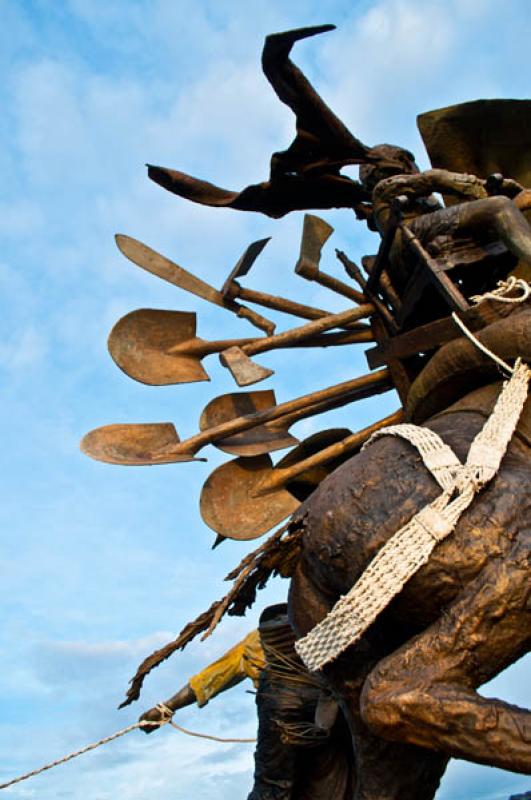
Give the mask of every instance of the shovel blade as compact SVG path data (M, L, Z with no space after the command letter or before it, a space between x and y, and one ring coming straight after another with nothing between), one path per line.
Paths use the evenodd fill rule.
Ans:
M170 463L199 460L188 454L176 454L171 452L179 443L179 437L173 423L154 423L152 424L116 424L104 426L93 430L84 436L80 444L81 450L93 459L113 464L137 466Z
M200 509L203 521L218 534L236 540L252 540L264 534L292 513L299 506L299 502L284 488L269 494L265 497L253 497L253 493L263 478L270 474L272 469L272 462L268 454L249 458L238 458L219 467L210 475L203 487L200 500Z
M287 448L297 444L299 440L291 435L280 417L273 422L260 425L248 430L214 442L215 446L224 451L238 456L249 457ZM202 431L233 419L269 409L277 405L274 391L269 390L264 391L238 392L226 394L213 399L203 410L199 424Z
M220 360L223 366L227 367L233 376L239 386L247 386L265 379L274 374L274 371L263 367L252 361L239 346L233 346L224 351L220 355Z
M168 385L210 380L202 365L199 358L193 355L167 352L173 348L194 340L196 336L196 314L191 312L172 311L151 309L139 309L128 314L118 321L109 335L108 344L109 353L120 369L131 378L148 385Z

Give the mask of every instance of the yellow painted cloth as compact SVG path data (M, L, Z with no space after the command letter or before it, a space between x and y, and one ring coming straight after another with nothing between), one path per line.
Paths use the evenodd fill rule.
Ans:
M189 680L189 684L195 694L198 706L203 706L213 697L247 677L257 686L260 674L265 665L265 658L260 642L258 631L254 630L216 661L208 666Z

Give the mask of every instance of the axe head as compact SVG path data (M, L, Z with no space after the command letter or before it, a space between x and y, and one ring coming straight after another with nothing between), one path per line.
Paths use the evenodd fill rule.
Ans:
M271 236L267 238L253 242L246 249L234 267L231 271L222 288L221 293L224 297L231 294L232 283L238 278L247 274L253 265L256 259L270 240Z
M301 242L300 256L295 268L295 273L309 280L314 280L319 270L319 265L322 248L334 230L326 221L314 215L306 214L304 217L303 230Z
M262 367L250 359L241 348L237 346L233 346L224 351L220 355L220 361L222 365L228 368L239 386L246 386L261 381L274 374L273 370Z

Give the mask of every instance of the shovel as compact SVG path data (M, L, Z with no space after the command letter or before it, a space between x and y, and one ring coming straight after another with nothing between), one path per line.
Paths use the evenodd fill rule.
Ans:
M322 219L314 215L306 214L304 218L300 255L295 268L296 273L307 280L316 282L357 303L367 303L367 297L342 281L320 270L319 266L322 248L332 233L334 229Z
M232 419L209 428L181 442L173 423L143 424L117 424L100 427L86 434L81 441L81 450L92 458L109 463L125 465L153 465L197 460L194 455L204 446L227 439L234 435L274 421L289 414L320 405L324 408L326 401L336 401L342 398L348 398L347 402L387 391L393 387L388 369L384 368L272 407ZM263 453L269 449L266 442Z
M291 347L311 337L336 327L371 316L374 312L374 304L366 303L339 313L326 316L290 330L271 336L259 339L255 342L239 346L232 346L220 354L220 362L229 369L239 386L245 386L262 380L274 374L273 370L267 369L254 362L248 357L264 352L283 347ZM352 334L356 341L366 341L373 336L368 330Z
M267 454L250 458L237 458L213 471L203 486L200 499L200 511L204 522L217 533L219 537L246 540L255 538L271 528L298 508L303 495L308 496L336 465L332 466L320 465L297 473L299 494L286 490L276 492L271 503L271 497L253 497L254 488L264 472L268 474L273 468L271 459ZM308 437L279 462L277 469L288 469L325 448L338 442L351 432L347 429L333 429L323 431Z
M246 319L266 334L271 335L275 329L275 324L257 313L233 300L224 298L222 294L214 288L186 270L134 238L120 234L115 235L116 243L122 254L138 266L166 281L215 305L225 308L238 316Z
M139 309L128 314L118 321L109 335L108 348L111 356L120 369L133 379L149 385L166 385L210 380L208 376L200 361L208 355L221 352L234 347L240 348L260 342L259 338L207 341L196 336L196 313L189 312L149 309ZM311 337L279 346L309 347L338 345L374 341L371 331L343 332Z
M238 458L215 469L204 485L201 495L200 506L202 518L219 536L240 540L250 540L259 537L274 527L298 508L301 498L294 485L294 481L316 484L362 446L376 430L402 422L403 414L401 410L356 433L344 436L345 431L327 431L309 439L297 447L274 467L268 454L246 459ZM313 446L314 452L308 455Z
M338 396L307 404L298 410L285 414L276 420L212 442L217 448L234 455L248 457L283 449L298 444L298 440L289 433L289 428L297 422L312 416L336 409L374 393L374 388L370 386L365 390L356 387L352 392L345 392ZM204 431L239 417L273 408L277 405L273 390L229 393L215 398L203 409L200 420L200 430Z

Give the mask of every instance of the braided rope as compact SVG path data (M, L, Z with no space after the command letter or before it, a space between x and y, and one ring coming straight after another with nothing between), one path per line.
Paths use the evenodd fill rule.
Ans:
M531 285L525 280L511 275L507 280L497 282L497 288L482 295L474 295L469 298L476 306L487 300L492 300L505 303L521 303L526 301L531 295ZM517 290L521 290L522 294L516 297L509 297L508 295Z
M309 670L317 671L357 641L422 565L427 562L435 546L452 532L463 512L468 508L478 491L496 474L517 424L526 399L531 370L517 360L511 379L504 384L492 413L484 426L472 442L466 463L462 465L446 444L432 431L412 425L393 426L375 434L367 444L382 435L396 435L406 439L417 448L425 464L443 489L442 495L422 509L381 548L352 589L337 602L327 616L304 637L295 643L295 648Z
M102 746L139 728L156 726L160 728L167 724L186 735L223 743L254 743L257 739L235 738L223 738L191 731L174 723L172 718L174 712L163 703L159 703L156 707L161 713L161 719L156 721L140 720L112 734L73 752L59 759L53 761L39 768L26 773L0 785L0 790L7 788L76 758L81 755Z

